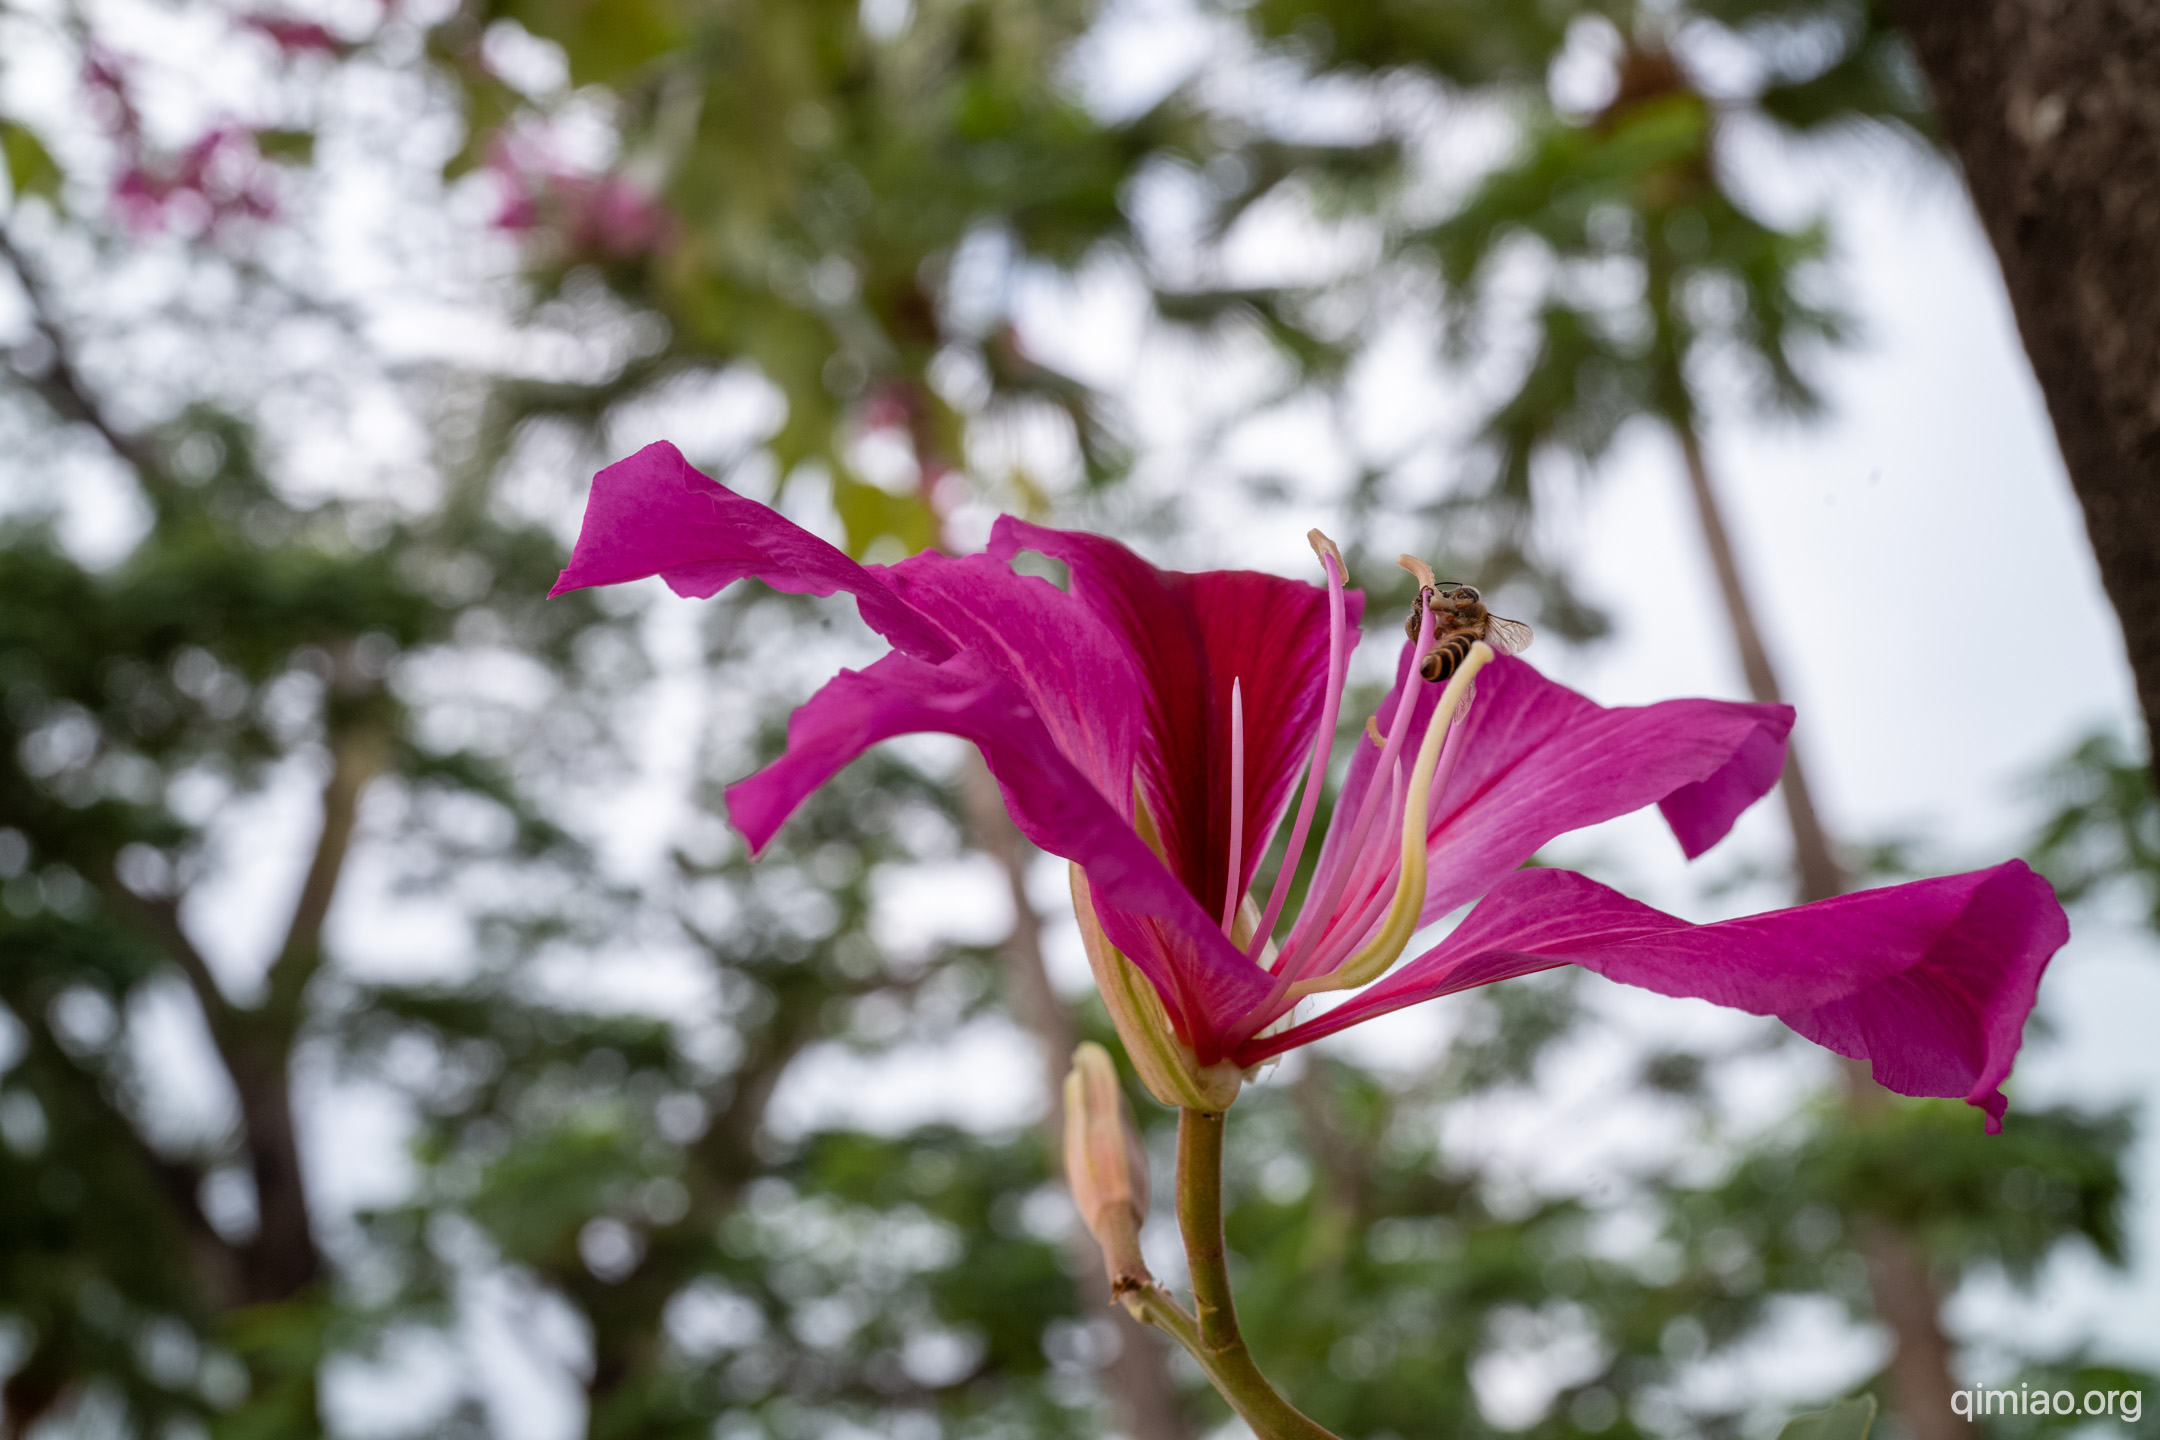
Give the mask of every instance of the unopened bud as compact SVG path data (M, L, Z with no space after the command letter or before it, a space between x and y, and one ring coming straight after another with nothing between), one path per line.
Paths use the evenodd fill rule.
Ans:
M1085 1041L1076 1049L1064 1089L1065 1109L1064 1150L1069 1186L1084 1222L1102 1249L1114 1297L1153 1282L1139 1249L1139 1228L1147 1207L1147 1167L1138 1137L1129 1119L1111 1055L1100 1044Z
M1166 1106L1212 1112L1225 1111L1235 1099L1244 1080L1241 1069L1229 1061L1202 1066L1176 1032L1160 996L1139 969L1110 943L1094 910L1085 873L1077 865L1071 866L1071 884L1076 918L1100 994L1139 1077L1152 1095Z

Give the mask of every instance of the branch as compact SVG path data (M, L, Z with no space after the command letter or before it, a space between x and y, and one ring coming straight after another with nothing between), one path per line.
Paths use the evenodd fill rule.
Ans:
M289 1038L295 1028L305 990L322 965L322 932L348 853L363 790L388 765L390 736L381 724L364 721L334 736L331 747L332 767L323 789L323 826L281 950L269 970L264 1015L281 1039Z
M100 889L106 900L133 916L177 965L195 996L217 1047L229 1060L240 1013L222 991L202 954L196 949L180 921L177 900L169 897L144 897L129 890L109 873Z
M145 488L154 491L169 487L171 478L149 445L114 422L84 380L69 341L58 322L45 287L1 226L0 257L8 263L25 295L33 327L52 352L43 374L18 374L61 421L85 425L97 433L114 454L134 471Z

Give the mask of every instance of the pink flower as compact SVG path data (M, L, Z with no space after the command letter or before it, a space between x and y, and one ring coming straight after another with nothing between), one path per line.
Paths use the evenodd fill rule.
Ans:
M312 53L333 56L342 55L348 47L323 25L263 11L245 12L237 18L239 24L260 34L270 41L285 59Z
M631 260L659 248L671 237L672 215L649 187L620 172L593 174L577 171L557 158L544 135L499 133L490 140L485 163L497 179L502 199L493 223L498 228L522 234L544 234L570 256Z
M262 221L276 214L276 201L265 176L252 131L226 122L212 127L165 164L152 164L136 145L126 147L135 153L114 184L113 199L124 221L144 233L162 228L177 213L189 228L210 229L238 220Z
M1700 700L1607 710L1508 657L1490 662L1466 710L1467 674L1446 688L1419 680L1412 662L1431 644L1430 621L1397 661L1398 682L1359 742L1302 911L1280 932L1281 889L1262 907L1250 886L1279 824L1290 817L1292 864L1307 842L1363 598L1342 588L1339 557L1322 541L1323 587L1250 572L1161 572L1111 540L1001 518L986 554L862 566L767 508L717 486L663 442L598 475L575 552L554 592L659 575L680 595L705 597L744 577L796 594L847 592L894 650L862 671L844 671L794 714L784 756L728 790L731 819L760 850L808 793L873 743L904 733L936 730L974 742L1001 785L1015 822L1037 845L1074 863L1077 907L1115 1014L1124 961L1138 968L1190 1065L1203 1073L1248 1065L1395 1008L1492 981L1574 963L1632 985L1772 1016L1837 1053L1871 1062L1878 1081L1905 1094L1964 1097L1998 1126L2007 1077L2043 970L2069 931L2049 885L2020 862L1702 926L1668 916L1575 873L1523 865L1554 836L1655 804L1690 858L1711 847L1780 774L1791 709ZM1017 552L1033 549L1070 567L1070 591L1009 568ZM1473 901L1469 916L1428 950L1401 961L1413 933ZM1354 988L1336 1008L1291 1024L1301 995Z

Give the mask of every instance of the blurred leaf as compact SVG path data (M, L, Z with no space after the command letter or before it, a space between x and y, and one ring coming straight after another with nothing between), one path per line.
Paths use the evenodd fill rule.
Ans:
M63 171L39 138L28 128L16 122L0 119L0 159L3 159L16 198L35 195L57 205L65 178Z
M301 129L266 129L253 132L254 141L261 154L269 159L290 164L305 165L313 162L316 136L313 131Z
M683 37L682 17L672 0L498 0L487 8L491 17L513 19L534 35L558 43L567 57L571 83L576 86L617 84L632 78L642 67L676 47Z
M896 494L845 475L837 475L833 481L832 500L846 531L846 547L850 555L860 559L881 539L895 540L906 555L931 548L937 540L935 515L919 495L911 493Z
M2160 930L2160 798L2156 798L2151 766L2112 729L2085 737L2029 786L2052 810L2026 851L2033 864L2053 882L2065 902L2081 901L2117 887L2139 899L2148 924Z
M1840 1401L1828 1410L1796 1416L1781 1428L1777 1440L1866 1440L1877 1414L1876 1400L1868 1394Z

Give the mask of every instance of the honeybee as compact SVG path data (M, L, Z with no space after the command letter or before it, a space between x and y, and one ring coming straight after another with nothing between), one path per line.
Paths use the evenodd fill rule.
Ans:
M1495 616L1483 605L1480 593L1474 586L1450 582L1421 588L1418 603L1407 618L1406 633L1415 640L1420 630L1421 607L1429 608L1433 615L1437 643L1421 662L1420 673L1426 681L1436 683L1448 680L1476 642L1483 641L1502 654L1518 654L1529 646L1534 635L1528 624Z

